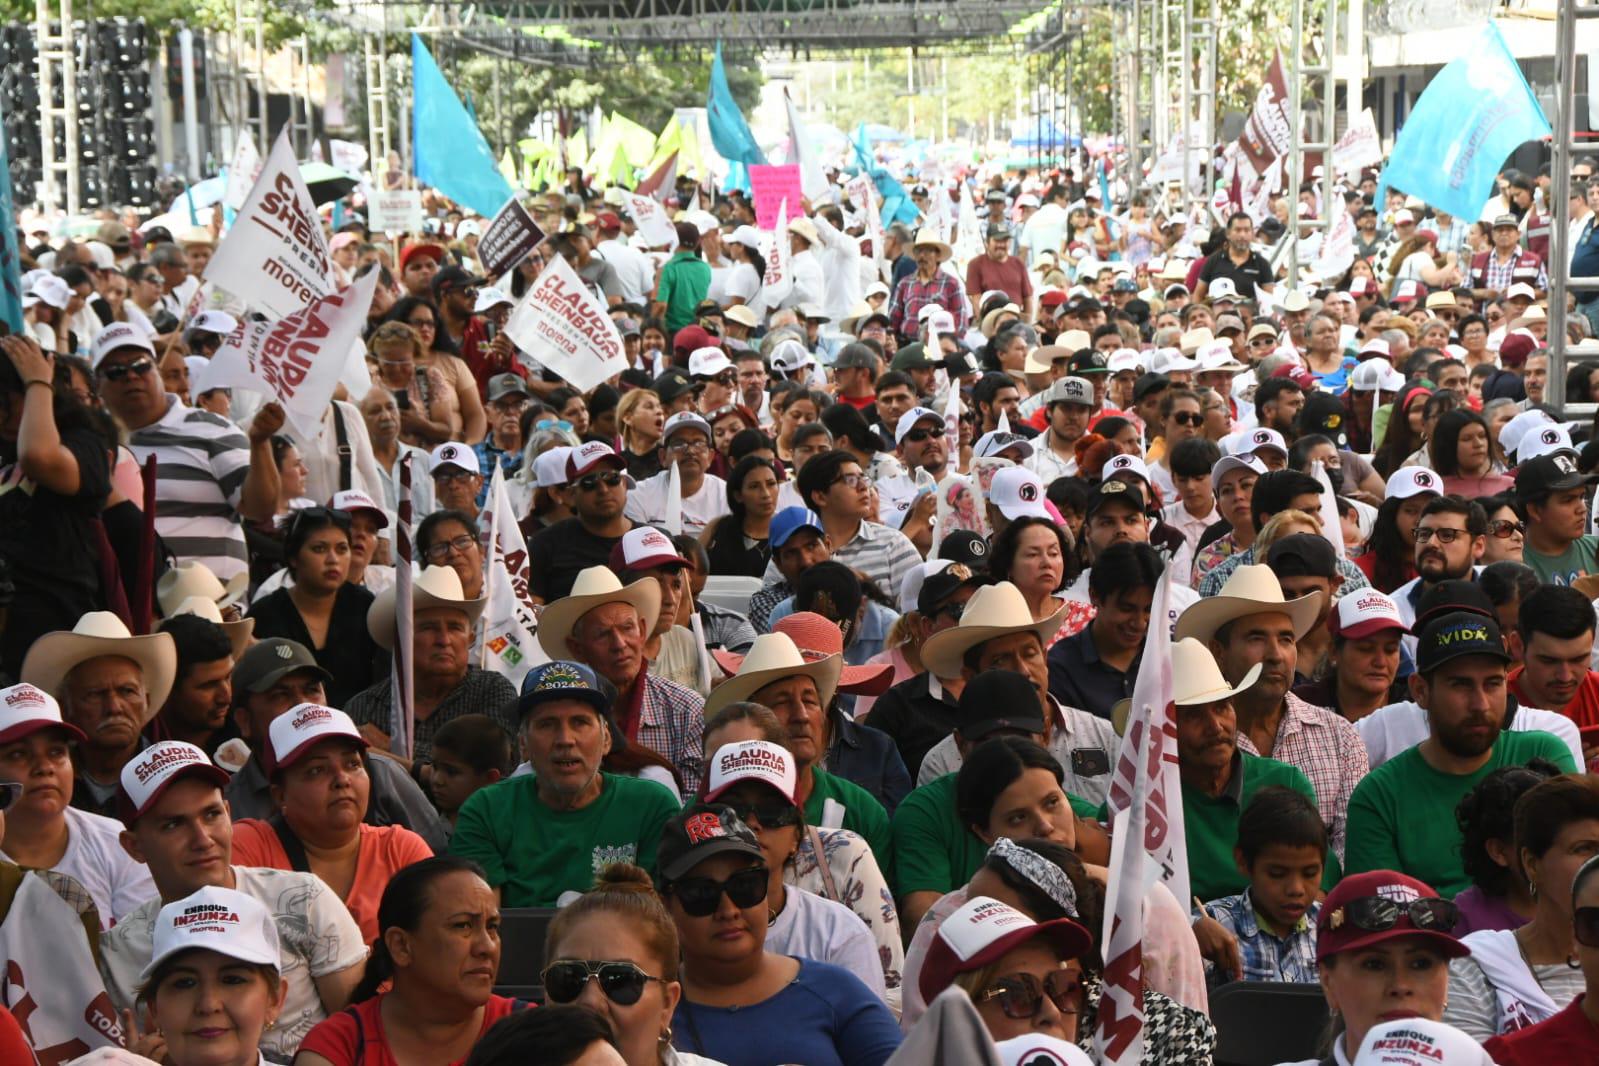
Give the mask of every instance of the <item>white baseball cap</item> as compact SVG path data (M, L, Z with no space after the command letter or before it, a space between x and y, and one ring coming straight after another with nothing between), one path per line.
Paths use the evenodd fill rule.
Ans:
M1018 461L1034 455L1034 445L1025 437L1017 433L994 430L984 433L976 442L973 449L973 456L980 458L1000 457L1007 451L1016 451Z
M1045 504L1045 487L1035 472L1023 467L1007 467L996 472L990 485L989 500L1008 519L1013 521L1028 516L1053 520Z
M1002 1066L1093 1066L1093 1060L1077 1046L1052 1036L1036 1033L1013 1038L994 1044Z
M192 949L210 950L242 962L280 968L281 957L276 920L266 906L254 898L239 891L215 886L205 886L187 897L162 906L154 923L152 956L140 975L141 982L147 982L164 961L176 954Z
M1145 483L1149 484L1151 480L1149 470L1143 459L1135 455L1124 453L1113 456L1106 461L1102 469L1102 479L1108 479L1112 476L1119 473L1132 473L1143 479Z
M1143 357L1139 351L1129 348L1121 348L1112 352L1107 361L1107 372L1113 375L1124 372L1142 372L1144 367Z
M567 466L568 458L574 449L568 446L555 446L537 456L534 462L535 488L547 488L568 483Z
M238 320L232 315L220 310L207 310L199 313L190 321L189 330L207 332L226 336L231 335L238 327Z
M1379 390L1396 392L1404 386L1405 380L1404 376L1394 369L1387 358L1374 357L1360 363L1349 375L1350 387L1357 391L1374 391Z
M1492 1066L1494 1060L1474 1037L1445 1023L1420 1017L1410 1017L1379 1024L1368 1030L1353 1061L1353 1066Z
M481 475L481 466L476 452L468 445L456 442L447 442L434 448L430 455L429 474L437 474L444 466L451 466Z
M1414 215L1409 209L1401 209L1394 214L1393 219L1394 226L1414 223L1415 219Z
M1566 425L1557 423L1534 428L1522 434L1515 452L1515 457L1518 464L1527 462L1540 456L1560 451L1574 452L1575 448Z
M771 356L771 365L774 370L784 374L817 364L815 357L796 340L784 340L777 345Z
M944 421L943 416L930 408L920 406L916 406L905 412L896 423L895 432L895 441L896 445L902 442L905 436L921 421L932 420L941 425Z
M716 751L707 775L704 798L705 802L713 802L732 786L742 781L755 781L773 787L791 803L795 802L797 776L792 757L784 747L767 741L756 740L725 745Z
M1231 345L1225 341L1213 341L1197 350L1196 356L1199 372L1225 371L1237 372L1248 369L1233 357Z
M952 314L943 308L935 305L933 312L926 317L930 329L942 335L947 335L955 333L955 322Z
M696 349L690 354L688 369L689 377L714 377L726 370L732 368L732 363L723 349L719 347L708 346Z
M1364 588L1340 597L1329 615L1327 626L1333 636L1348 639L1361 639L1377 632L1390 629L1407 632L1408 628L1401 616L1396 602L1389 596L1373 588Z
M91 365L97 368L108 355L123 348L139 348L153 357L157 354L149 337L141 328L125 322L114 322L99 331L96 335L91 348Z
M46 728L62 728L82 742L84 735L76 726L63 721L58 703L49 693L31 684L24 682L0 690L0 744L20 739Z
M1502 450L1508 455L1515 454L1524 435L1533 429L1554 422L1552 416L1536 408L1531 408L1515 415L1500 428L1498 439Z
M231 781L231 776L211 762L202 749L189 743L178 741L159 741L146 748L125 764L120 774L117 793L118 813L125 825L130 825L147 811L174 782L186 776L200 778L225 789Z
M36 279L28 290L28 295L34 298L35 302L42 302L58 310L65 309L73 294L73 290L63 279L52 274L46 274Z
M474 314L481 314L497 306L504 305L513 305L514 301L502 290L495 287L484 287L479 289L474 305Z
M705 434L707 441L715 440L709 422L697 414L688 410L672 415L664 424L659 444L664 447L676 432L686 429L697 429Z
M1380 337L1368 339L1359 349L1358 354L1363 355L1371 354L1386 359L1391 359L1391 350L1388 342Z
M608 443L600 441L586 441L575 447L568 448L564 468L567 481L576 481L603 463L620 472L629 487L633 487L635 481L626 473L625 462Z
M755 227L748 225L739 225L725 238L729 242L739 244L751 249L759 251L762 241L762 235Z
M688 566L688 561L679 552L668 535L654 526L637 526L624 534L612 551L609 564L614 571L620 568L623 577L634 571L646 570L664 566Z
M1223 456L1212 468L1212 480L1213 490L1219 491L1220 482L1226 474L1236 470L1247 470L1261 476L1268 472L1263 462L1254 453L1250 452L1241 455L1237 454Z
M369 746L349 716L342 711L313 703L300 703L273 720L268 730L268 763L274 772L292 765L319 743L330 738L344 738L354 742L364 749Z
M1281 433L1273 429L1261 427L1247 432L1240 436L1234 445L1233 454L1238 455L1253 453L1262 448L1270 448L1280 453L1285 459L1288 455L1288 448Z
M900 613L904 614L917 610L920 593L926 579L952 565L952 560L936 558L921 562L909 570L902 580L899 592Z
M1385 498L1407 499L1424 494L1441 495L1443 491L1442 479L1433 470L1416 466L1399 467L1386 481Z
M350 489L335 493L330 502L330 508L352 514L358 511L367 512L374 516L379 528L387 528L390 524L386 511L367 494L359 490Z
M1530 284L1523 282L1517 282L1510 285L1505 291L1505 299L1525 298L1531 301L1535 301L1537 297L1537 292Z
M1212 303L1224 299L1237 300L1240 296L1238 289L1231 278L1223 276L1217 278L1210 282L1207 288L1207 300Z
M1167 374L1173 372L1193 371L1199 369L1199 363L1178 349L1168 348L1154 349L1150 357L1150 373Z

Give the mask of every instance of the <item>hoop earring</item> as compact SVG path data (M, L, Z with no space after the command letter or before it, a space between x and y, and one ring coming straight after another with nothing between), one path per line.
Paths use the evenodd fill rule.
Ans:
M1536 903L1538 894L1537 884L1529 879L1528 885L1529 897L1532 902Z
M664 1049L671 1047L673 1038L673 1031L670 1025L668 1024L658 1038L658 1044Z

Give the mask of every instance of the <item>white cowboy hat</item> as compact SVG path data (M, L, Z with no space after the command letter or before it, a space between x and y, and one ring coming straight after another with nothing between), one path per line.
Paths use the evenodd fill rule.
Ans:
M607 566L585 568L578 576L570 594L549 604L541 614L537 636L541 647L553 659L571 659L571 653L565 642L580 619L591 610L608 603L624 603L632 605L643 618L643 630L646 635L653 632L660 613L660 584L654 577L646 577L623 586L620 580Z
M941 240L936 230L929 227L923 227L916 235L912 245L912 252L916 247L931 246L938 250L940 263L947 261L953 256L953 251L950 245Z
M802 216L789 221L787 227L788 232L799 236L807 241L810 246L815 247L820 244L820 237L817 228L810 219Z
M170 635L162 633L134 637L119 617L109 611L94 611L81 616L72 630L50 632L38 638L26 653L21 670L21 680L36 686L59 699L63 679L75 667L91 659L107 656L122 657L138 663L142 670L147 697L144 723L148 723L164 704L173 687L177 666L176 647Z
M232 656L236 661L251 644L255 620L252 616L232 621L225 621L217 604L205 596L193 596L184 600L168 617L176 617L182 615L194 615L215 623L222 628L232 645Z
M1024 631L1036 632L1041 642L1046 642L1059 629L1067 604L1061 603L1057 611L1042 621L1035 621L1023 595L1012 582L1004 581L978 589L970 599L958 624L929 638L922 647L922 663L937 677L957 677L961 674L963 656L969 649L994 638Z
M1207 705L1231 698L1255 685L1263 668L1263 663L1256 663L1246 674L1239 685L1229 688L1210 650L1197 639L1186 638L1172 644L1169 653L1172 681L1172 702L1177 706ZM1121 699L1111 709L1112 726L1118 735L1124 735L1131 708L1131 699Z
M758 636L740 665L737 674L716 687L705 702L704 715L708 718L723 706L751 699L753 695L765 686L792 676L807 676L815 682L821 706L828 707L836 690L843 666L842 656L837 654L809 661L787 634L775 632Z
M1192 637L1207 643L1221 627L1234 620L1251 615L1274 612L1287 613L1294 627L1296 640L1302 638L1315 623L1320 610L1319 594L1312 592L1291 601L1285 600L1277 578L1267 565L1245 565L1235 569L1217 595L1192 604L1179 616L1174 635L1179 640Z
M469 624L475 626L485 604L484 598L466 599L458 574L450 566L427 566L413 582L413 613L436 607L459 609L466 614ZM396 589L392 586L380 593L370 606L367 615L368 632L380 646L392 651L396 632Z
M236 604L245 594L249 581L249 572L241 572L224 585L207 566L199 562L187 562L168 570L157 582L156 596L162 615L170 617L186 599L196 596L211 599L219 608Z

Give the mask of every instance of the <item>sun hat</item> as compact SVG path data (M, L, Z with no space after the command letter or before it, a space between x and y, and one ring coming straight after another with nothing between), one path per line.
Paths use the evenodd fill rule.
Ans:
M1228 685L1210 650L1201 640L1191 637L1184 637L1173 642L1170 649L1173 683L1172 700L1178 706L1204 705L1230 699L1254 686L1264 665L1257 662L1235 687Z
M747 700L765 686L789 677L801 676L810 677L816 686L821 706L825 708L830 704L841 677L843 662L842 655L830 655L817 659L807 658L788 634L779 631L759 635L741 662L735 675L713 689L705 703L704 714L707 719L724 705Z
M1034 632L1043 644L1057 631L1068 605L1064 603L1050 616L1040 621L1033 619L1032 612L1019 589L1007 580L978 589L967 603L959 623L928 638L922 649L922 662L934 676L957 677L961 674L963 657L968 650L994 638L1024 631Z
M820 614L809 611L794 611L772 624L772 632L786 634L808 661L819 661L835 655L842 657L844 650L843 634L838 624ZM871 663L858 666L844 665L840 672L837 689L840 693L875 696L880 695L892 685L894 669L889 663ZM711 654L727 674L736 675L747 656L717 648ZM911 572L920 572L920 565Z
M470 625L475 625L485 607L485 597L469 599L465 596L458 573L450 566L429 565L413 580L413 614L432 608L454 608L465 614ZM367 627L370 634L381 647L393 651L396 634L396 589L392 586L378 595L367 611Z
M582 617L598 607L612 603L630 604L642 616L644 633L653 632L659 616L661 595L659 582L654 577L645 577L625 585L608 566L594 566L580 572L569 594L547 605L541 615L537 637L541 648L553 659L569 658L566 640Z
M54 696L60 689L68 673L78 665L95 658L111 656L132 660L140 666L147 695L145 711L141 726L148 723L165 703L176 679L177 657L175 645L170 635L161 633L134 637L119 617L109 611L92 611L82 615L72 629L49 632L35 640L23 660L19 679Z
M184 615L193 615L210 621L221 628L231 643L233 659L237 660L250 645L256 619L250 616L230 621L225 620L220 609L212 599L200 596L193 596L183 601L168 617L173 618Z
M919 247L933 247L938 251L940 264L952 258L953 252L951 246L942 240L936 230L929 227L925 227L917 232L912 244L912 252Z
M281 956L276 918L264 904L245 893L218 886L205 886L186 897L161 906L152 929L152 953L149 961L140 972L140 982L148 982L168 958L191 949L209 950L242 962L280 969Z
M1271 568L1263 564L1240 566L1233 570L1218 594L1193 603L1179 616L1174 634L1178 640L1192 636L1202 642L1210 641L1222 626L1239 618L1266 613L1283 613L1288 615L1293 625L1296 639L1302 639L1315 622L1320 610L1320 594L1313 592L1292 600L1285 600L1278 580Z

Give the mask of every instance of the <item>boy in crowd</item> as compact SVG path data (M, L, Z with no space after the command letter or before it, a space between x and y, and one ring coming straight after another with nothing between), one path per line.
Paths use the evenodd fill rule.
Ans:
M441 814L453 829L459 809L474 792L510 776L515 764L511 738L497 721L484 715L470 714L452 720L441 727L434 740L430 788L432 797Z

